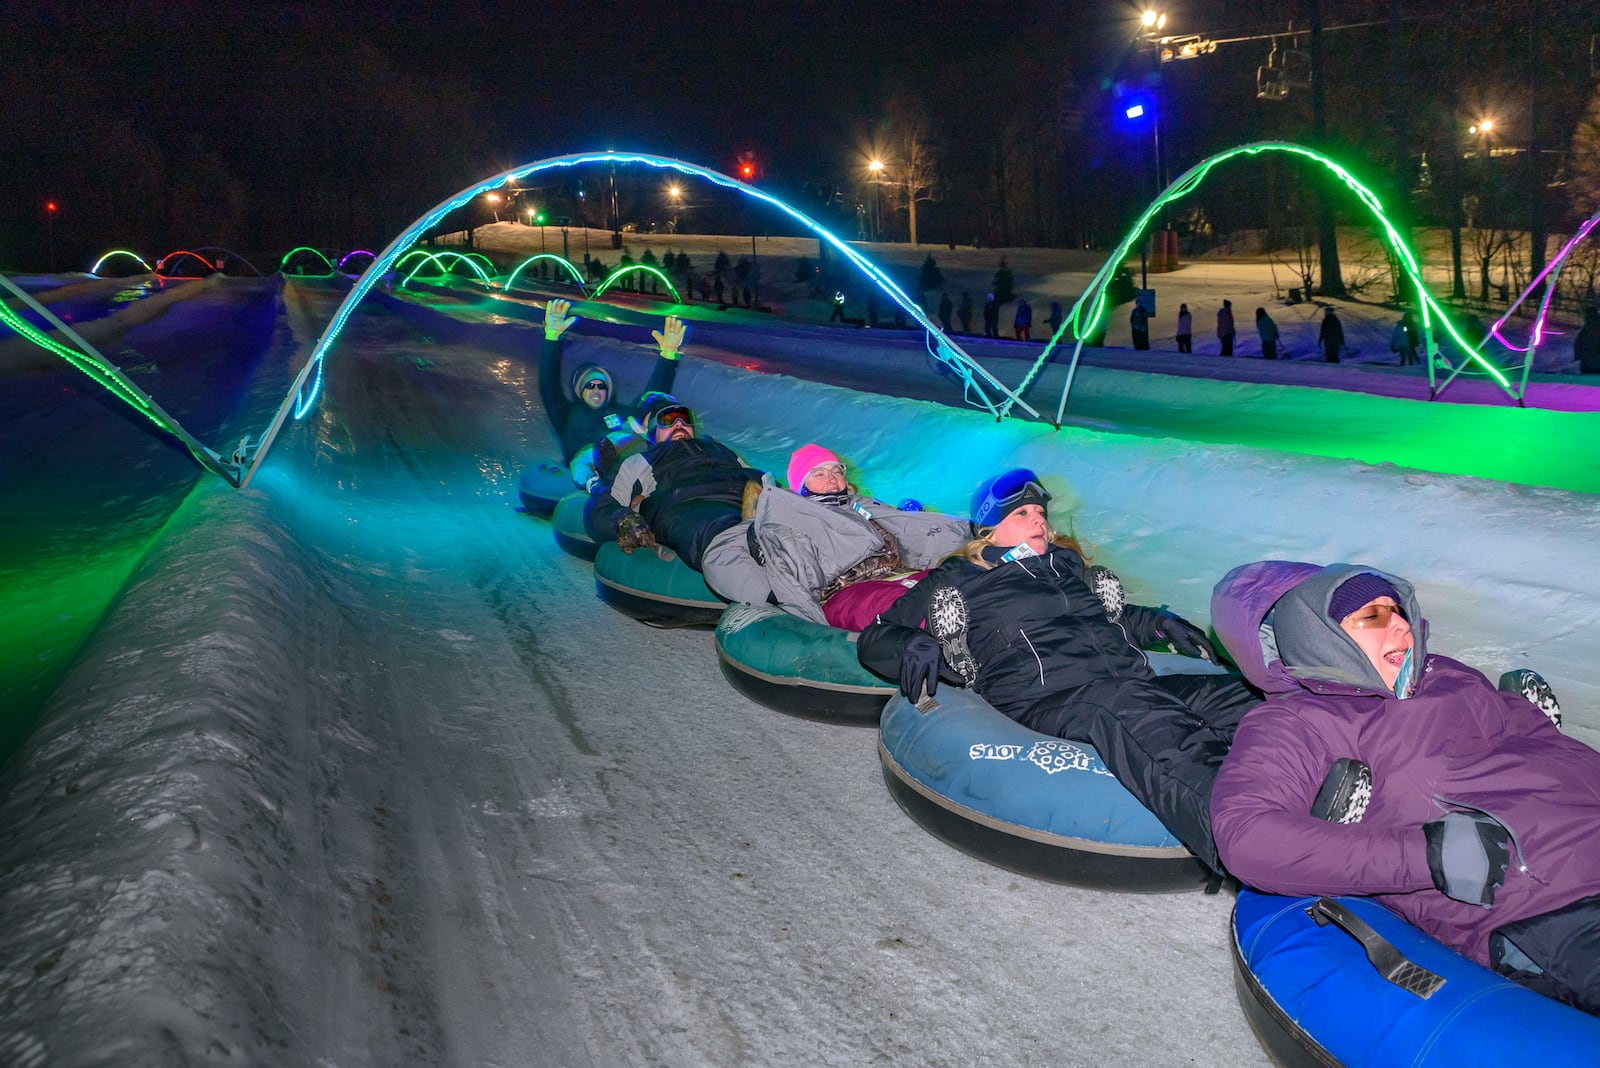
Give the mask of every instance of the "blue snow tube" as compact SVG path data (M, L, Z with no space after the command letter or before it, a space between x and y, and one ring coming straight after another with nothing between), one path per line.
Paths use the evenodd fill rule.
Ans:
M896 692L881 718L879 754L886 784L905 812L937 837L978 858L1029 875L1079 886L1135 892L1170 892L1202 888L1210 879L1209 871L1171 832L1110 774L1091 745L1040 734L1007 717L971 691L948 685L939 687L936 707L925 714ZM1147 653L1157 673L1219 673L1225 669L1194 658Z
M1463 1066L1570 1065L1600 1063L1600 1020L1515 984L1444 946L1368 897L1281 897L1241 889L1233 913L1235 977L1239 1001L1264 1047L1279 1064L1459 1068Z
M737 604L726 609L718 623L715 636L721 672L735 688L753 700L776 710L809 719L872 726L878 722L885 703L896 689L862 667L857 656L857 634L791 615L774 605Z
M567 468L552 461L543 461L524 472L519 481L519 494L523 510L530 514L542 518L550 517L560 499L573 492L574 486Z
M587 493L577 491L566 494L556 503L551 519L555 540L562 549L582 559L593 561L600 545L588 534L585 523L585 510L590 498Z
M646 623L664 626L713 626L728 605L707 587L702 576L687 566L670 550L637 549L625 554L614 541L599 546L594 561L597 593L600 599L627 615Z

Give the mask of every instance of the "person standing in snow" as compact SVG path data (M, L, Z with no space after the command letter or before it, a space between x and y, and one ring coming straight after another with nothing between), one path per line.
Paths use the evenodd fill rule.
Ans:
M1585 309L1584 321L1574 340L1574 357L1582 374L1600 374L1600 310L1591 305Z
M556 432L562 453L576 484L589 489L597 473L586 458L592 455L592 446L605 435L624 426L628 407L616 399L612 376L604 368L591 364L582 365L571 378L570 393L561 388L560 368L564 335L579 318L570 314L570 301L552 299L545 308L544 339L539 368L539 389L542 402ZM659 355L643 393L669 391L674 381L688 328L677 317L667 316L662 331L651 331L659 349Z
M994 294L989 293L983 309L984 327L984 337L999 339L998 329L999 309Z
M1256 326L1261 343L1263 359L1272 360L1277 359L1277 346L1279 335L1278 327L1263 307L1258 307L1255 311Z
M961 300L956 311L957 318L961 325L961 333L966 334L971 334L971 319L974 306L969 293L963 290Z
M846 298L843 290L836 290L832 300L832 311L828 322L843 322L845 317L845 306Z
M1064 319L1063 310L1060 301L1051 301L1050 306L1050 315L1046 322L1052 338L1059 332Z
M1514 981L1592 1014L1600 1014L1600 861L1593 846L1600 831L1600 752L1561 733L1550 687L1533 671L1509 672L1498 690L1477 670L1426 649L1427 630L1413 586L1402 578L1364 565L1263 561L1230 571L1213 593L1213 616L1219 636L1248 678L1268 692L1268 701L1245 715L1212 795L1213 823L1221 856L1232 874L1264 892L1292 895L1370 895L1421 930Z
M1340 354L1345 342L1342 323L1331 305L1324 308L1324 316L1319 329L1319 343L1323 349L1325 362L1340 363Z
M1149 316L1143 305L1136 300L1130 314L1130 324L1133 349L1138 350L1146 350L1150 349L1149 336Z
M1221 346L1220 355L1232 357L1236 332L1234 316L1232 309L1231 300L1224 299L1222 308L1217 312L1217 335Z
M952 333L952 316L954 305L947 291L941 293L941 298L938 305L938 313L942 330L947 334Z
M1003 714L1042 734L1092 743L1111 772L1209 867L1221 870L1210 830L1210 790L1239 720L1259 699L1233 675L1155 675L1142 649L1160 643L1208 661L1214 657L1203 630L1166 611L1124 603L1120 580L1103 567L1089 568L1079 544L1051 529L1046 510L1051 497L1031 470L1015 468L988 480L975 493L971 517L979 535L881 613L862 633L857 649L861 664L881 677L899 683L900 693L913 702L936 694L941 682L971 688Z
M1392 332L1389 345L1391 350L1399 355L1399 366L1419 365L1418 350L1420 341L1414 321L1410 312L1406 312L1396 324Z
M1193 322L1192 315L1185 302L1179 306L1177 317L1175 340L1177 345L1177 351L1181 353L1192 353L1192 342Z
M1014 316L1014 328L1015 340L1028 342L1031 338L1031 331L1032 313L1031 306L1025 297L1019 296Z

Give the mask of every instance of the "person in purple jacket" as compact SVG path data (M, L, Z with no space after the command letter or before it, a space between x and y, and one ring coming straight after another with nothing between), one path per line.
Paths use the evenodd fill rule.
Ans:
M1532 702L1550 693L1534 671L1509 672L1499 689L1466 664L1426 651L1426 627L1411 583L1371 567L1264 561L1234 569L1214 589L1211 621L1246 677L1270 696L1243 718L1212 793L1213 827L1220 856L1233 875L1264 892L1292 895L1371 895L1412 924L1465 955L1525 985L1592 1014L1600 1011L1600 753L1558 731L1556 718Z

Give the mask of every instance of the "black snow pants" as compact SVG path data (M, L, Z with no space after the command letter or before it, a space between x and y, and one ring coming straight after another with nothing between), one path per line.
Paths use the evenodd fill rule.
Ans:
M1495 931L1490 940L1491 961L1496 971L1527 987L1593 1015L1600 1015L1600 896L1590 896L1553 911L1506 924Z
M1092 744L1111 773L1204 863L1217 872L1223 872L1211 828L1210 799L1216 776L1242 716L1261 699L1233 675L1163 675L1150 680L1115 678L1099 680L1036 702L1024 715L1012 717L1039 733Z

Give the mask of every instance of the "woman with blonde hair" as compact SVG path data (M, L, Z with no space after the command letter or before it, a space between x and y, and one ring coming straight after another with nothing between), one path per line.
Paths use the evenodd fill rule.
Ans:
M914 702L934 694L941 681L971 688L1002 713L1037 732L1092 744L1111 773L1205 863L1221 871L1210 829L1210 790L1239 720L1260 699L1235 675L1156 675L1143 649L1165 644L1188 656L1214 659L1203 630L1163 610L1123 603L1120 582L1107 569L1089 567L1076 540L1059 535L1048 523L1049 494L1033 471L1015 468L988 480L975 493L971 517L979 535L881 614L861 635L857 652L862 664L883 678L899 681L901 693Z

